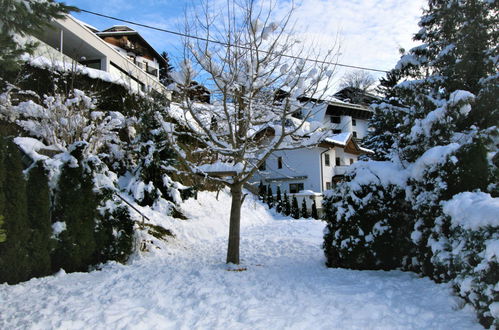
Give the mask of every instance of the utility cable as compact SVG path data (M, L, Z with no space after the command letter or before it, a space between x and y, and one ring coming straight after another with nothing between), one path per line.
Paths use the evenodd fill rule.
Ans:
M196 36L188 34L156 27L145 24L123 19L99 13L79 8L79 11L87 13L93 15L122 22L134 25L161 32L172 34L183 37L222 45L228 47L235 47L247 50L251 50L251 48L246 46L230 44L220 41ZM369 71L373 71L385 73L390 72L385 70L371 68L352 65L338 63L318 60L317 59L305 58L297 56L286 54L281 54L281 56L288 58L295 59L299 59L312 62L323 64L328 64L337 66L357 69ZM262 50L260 52L269 53L270 52Z

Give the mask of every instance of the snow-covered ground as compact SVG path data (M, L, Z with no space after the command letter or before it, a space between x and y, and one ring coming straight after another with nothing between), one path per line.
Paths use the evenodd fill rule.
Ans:
M0 285L0 329L273 329L466 329L481 328L475 319L474 312L467 308L462 309L460 300L452 295L449 285L434 283L428 279L422 279L413 274L396 271L358 271L326 268L321 248L323 223L319 221L276 219L262 206L250 198L244 203L241 251L243 265L248 270L239 272L227 271L224 262L226 247L227 221L230 204L228 194L222 193L219 201L214 200L213 194L201 193L198 200L190 200L184 204L183 211L193 219L184 221L176 227L177 241L169 243L168 248L156 251L148 256L136 257L131 265L108 264L102 270L89 273L60 274L12 286Z

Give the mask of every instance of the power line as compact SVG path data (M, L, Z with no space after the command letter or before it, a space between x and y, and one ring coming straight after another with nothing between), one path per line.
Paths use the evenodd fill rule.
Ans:
M156 27L149 25L132 21L111 16L87 10L79 8L79 11L87 13L93 15L126 23L142 27L149 29L171 34L187 38L214 43L229 47L235 47L248 50L251 48L245 46L229 44L218 40L210 39L179 32ZM299 59L312 62L323 64L327 64L344 67L357 69L369 71L373 71L385 73L390 72L385 70L371 68L344 64L332 62L317 60L318 59L305 58L297 56L285 54L280 55L287 58L295 59ZM261 51L265 53L270 53L263 50Z

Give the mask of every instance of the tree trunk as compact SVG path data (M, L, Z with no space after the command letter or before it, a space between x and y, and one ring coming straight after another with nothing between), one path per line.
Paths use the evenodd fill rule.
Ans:
M237 184L231 186L232 201L231 205L230 220L229 234L227 256L226 262L228 263L239 264L239 254L240 232L241 204L242 206L242 184L237 183Z

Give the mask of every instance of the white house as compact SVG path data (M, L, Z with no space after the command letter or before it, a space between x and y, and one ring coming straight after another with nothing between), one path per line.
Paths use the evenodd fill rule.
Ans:
M300 203L305 199L309 208L315 199L320 212L323 191L333 188L334 184L342 179L348 166L356 162L361 154L371 153L371 151L360 146L358 142L368 134L368 120L372 113L367 106L351 104L334 98L323 102L323 106L315 107L311 120L320 121L330 126L334 134L331 138L324 139L317 147L274 152L251 181L254 186L261 181L267 188L270 184L271 189L275 193L279 185L281 192L285 191L290 195L295 195Z
M108 73L113 79L122 81L136 91L146 91L153 90L169 96L170 92L159 82L159 69L166 64L166 60L157 53L140 35L137 31L125 26L117 26L101 31L68 15L61 19L52 20L50 26L36 36L40 44L34 55L57 61L76 63L86 66L91 70L98 70Z

